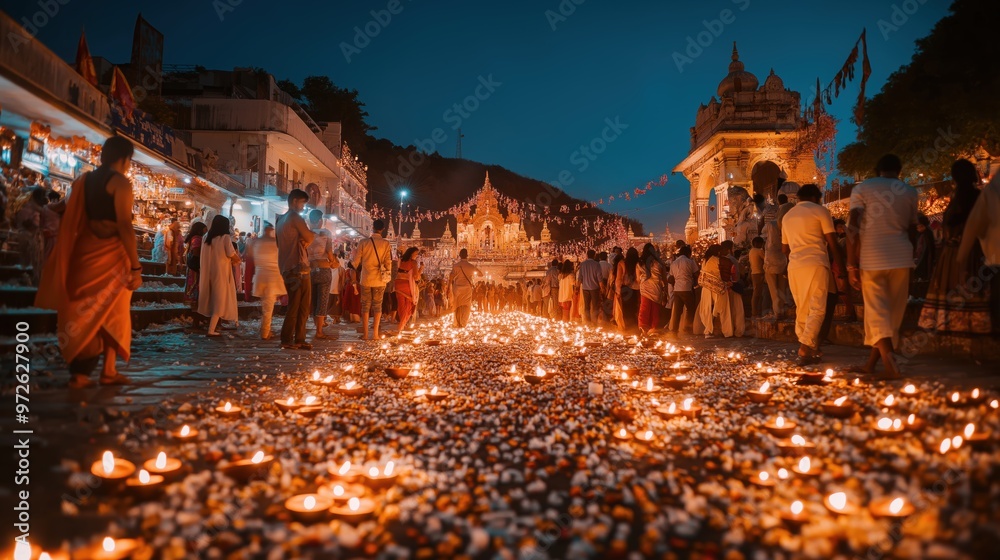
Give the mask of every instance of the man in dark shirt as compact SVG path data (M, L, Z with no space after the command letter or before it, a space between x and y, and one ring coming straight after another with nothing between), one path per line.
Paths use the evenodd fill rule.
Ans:
M299 189L293 189L287 197L289 210L284 214L277 217L276 223L279 269L284 280L288 297L288 304L285 318L281 332L281 348L286 349L311 349L312 345L306 342L306 325L309 314L311 294L310 264L308 259L307 248L315 236L300 214L303 210L309 198L308 194Z

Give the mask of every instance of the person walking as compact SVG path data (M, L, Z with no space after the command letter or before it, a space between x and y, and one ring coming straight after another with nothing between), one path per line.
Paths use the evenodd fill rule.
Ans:
M132 332L130 306L132 292L142 285L142 266L137 253L136 237L132 222L133 196L132 184L126 175L134 152L133 144L123 137L115 136L104 142L98 168L77 178L74 182L53 252L44 265L35 302L36 307L56 310L59 347L71 374L70 388L81 388L93 385L89 377L103 354L103 362L100 383L104 385L126 385L130 380L117 371L116 360L119 356L128 362Z
M862 292L864 304L865 343L873 348L865 365L852 369L872 374L880 359L886 369L886 377L899 378L901 374L893 353L899 344L899 332L907 306L910 272L913 266L913 244L909 233L916 227L918 212L917 205L918 197L915 189L899 180L902 164L897 156L889 154L882 157L876 167L877 177L871 178L856 186L851 192L848 234L848 271L851 285Z
M751 317L760 318L763 312L763 307L767 286L765 278L764 265L764 239L761 237L755 237L751 243L751 248L748 255L749 264L753 289L751 301Z
M481 274L478 268L468 262L468 250L464 248L459 251L459 261L454 265L449 277L449 285L454 298L455 312L455 326L463 329L467 324L471 314L474 286L473 277L477 274Z
M590 248L587 252L587 258L579 265L577 277L582 293L582 305L581 314L585 324L596 324L600 315L600 292L602 276L601 267L595 258L597 252Z
M575 287L575 277L573 263L568 258L562 265L560 273L558 296L559 305L561 310L561 318L563 322L569 322L573 296Z
M285 295L287 291L279 267L278 249L274 226L268 222L264 222L262 236L251 240L246 248L246 252L254 262L252 285L252 295L260 299L262 316L259 334L262 340L268 340L272 338L272 321L275 304L278 298Z
M276 218L276 234L279 268L288 296L288 302L285 319L281 331L281 348L311 350L313 346L306 342L306 328L311 300L311 289L310 266L307 249L315 235L300 215L309 199L308 194L300 189L293 189L287 196L288 211Z
M238 321L238 312L236 294L236 287L233 281L232 266L240 262L240 258L233 246L230 234L230 222L226 216L216 215L204 239L200 253L199 298L198 313L209 318L207 337L220 337L221 333L216 330L220 320L231 321Z
M329 309L330 287L333 280L332 269L340 265L333 253L333 243L332 236L329 230L323 227L323 211L314 208L309 214L309 223L312 231L315 235L307 250L310 265L311 291L311 303L313 320L316 331L314 337L315 341L329 338L324 331L327 315Z
M397 296L399 319L398 337L402 335L410 320L414 315L419 295L417 280L422 273L422 266L418 263L416 256L419 251L419 247L409 247L400 258L395 281L395 292Z
M386 227L384 221L378 219L373 222L373 232L370 238L360 243L352 263L359 272L360 276L360 309L363 332L363 340L369 340L369 328L368 324L369 314L373 315L373 332L375 341L381 337L379 332L382 313L382 307L386 286L392 278L391 244L382 237Z
M660 323L660 312L662 308L661 302L663 298L666 287L667 268L660 258L656 248L650 243L646 243L643 247L637 266L636 273L640 286L640 304L638 314L638 326L643 336L654 334Z
M788 269L789 281L796 307L795 331L800 345L798 352L798 365L804 366L819 362L822 357L819 351L820 340L819 335L826 314L831 272L830 253L839 264L842 260L830 211L819 203L823 194L815 184L806 184L799 189L797 198L799 202L784 215L782 229L782 250L788 257ZM837 270L843 270L843 266L839 265Z
M956 267L963 267L975 262L972 255L976 240L980 243L984 258L984 267L977 269L977 276L988 282L990 319L993 332L1000 333L1000 222L997 218L1000 214L1000 174L996 174L983 190L977 199L968 217L956 256Z
M204 318L197 312L199 303L201 262L200 258L204 237L208 230L208 226L199 220L193 223L185 240L186 253L185 258L187 273L185 289L185 299L191 308L193 320L193 328L198 329L204 326Z
M694 288L698 274L698 266L691 258L692 251L690 246L685 245L679 249L676 257L671 264L668 282L673 283L673 306L668 331L674 335L679 335L682 329L688 333L692 333L696 303ZM683 325L681 324L682 314L684 319Z
M943 214L943 226L944 240L941 254L931 276L925 300L918 323L920 328L941 333L962 333L989 334L992 328L989 310L990 294L988 289L972 289L976 283L970 280L978 277L983 255L979 241L972 242L971 258L959 259L958 254L969 218L980 196L977 186L980 181L978 172L974 164L967 160L961 159L952 164L951 173L955 188L951 201Z

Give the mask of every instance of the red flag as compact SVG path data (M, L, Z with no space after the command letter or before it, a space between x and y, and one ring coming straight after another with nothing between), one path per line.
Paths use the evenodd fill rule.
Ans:
M128 83L125 77L119 68L115 66L112 80L109 92L109 96L121 106L124 111L127 118L131 118L136 106L135 100Z
M76 68L78 72L86 81L95 86L98 86L98 79L93 61L88 48L85 37L85 33L82 32L78 45L78 49L76 57Z

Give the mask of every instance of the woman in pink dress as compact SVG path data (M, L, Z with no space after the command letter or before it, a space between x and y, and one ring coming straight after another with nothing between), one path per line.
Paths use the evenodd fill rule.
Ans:
M398 299L399 327L398 335L402 334L414 312L416 299L418 295L416 280L420 276L422 268L413 257L420 250L416 247L411 247L405 251L399 261L397 277L395 281L395 288Z

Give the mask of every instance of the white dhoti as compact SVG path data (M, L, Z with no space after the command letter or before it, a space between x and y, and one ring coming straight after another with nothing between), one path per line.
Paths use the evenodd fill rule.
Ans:
M803 345L814 349L819 347L819 332L825 317L830 273L830 268L823 266L806 266L788 269L789 284L796 307L795 331L798 341Z
M720 318L722 334L727 337L732 337L734 333L734 325L730 309L730 303L729 290L722 293L716 293L706 288L703 288L698 310L698 315L704 326L706 336L714 333L714 317Z
M884 338L892 338L894 348L899 348L899 330L903 321L909 296L910 268L872 271L861 270L862 293L864 305L865 344L871 346Z

